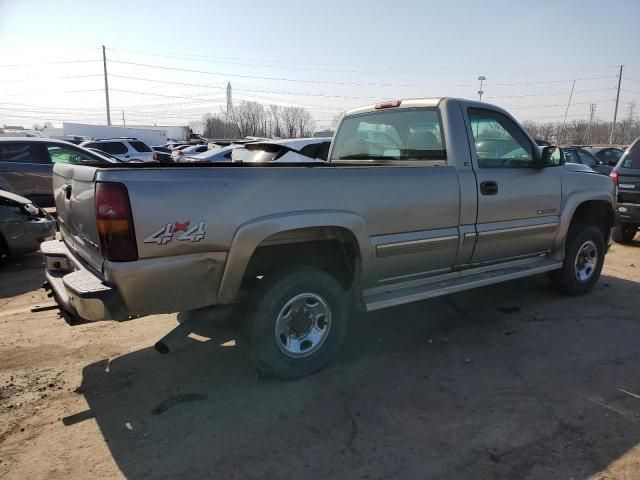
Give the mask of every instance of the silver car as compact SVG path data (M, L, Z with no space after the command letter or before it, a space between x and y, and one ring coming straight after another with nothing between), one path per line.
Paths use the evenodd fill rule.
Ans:
M0 262L9 256L33 252L39 250L41 242L54 238L56 230L56 221L42 209L35 205L28 199L5 191L0 191Z

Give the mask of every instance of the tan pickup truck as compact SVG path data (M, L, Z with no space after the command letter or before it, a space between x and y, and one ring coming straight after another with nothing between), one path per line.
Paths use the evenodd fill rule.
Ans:
M488 104L453 98L397 100L347 111L334 136L327 163L55 165L54 190L62 241L43 244L48 281L63 309L87 320L124 319L139 315L190 310L206 306L244 304L242 339L260 371L286 378L300 377L322 368L334 357L347 331L351 307L371 311L536 274L548 273L557 289L574 296L588 292L600 276L614 218L615 186L611 179L580 165L565 165L559 148L537 146L524 129L506 111Z

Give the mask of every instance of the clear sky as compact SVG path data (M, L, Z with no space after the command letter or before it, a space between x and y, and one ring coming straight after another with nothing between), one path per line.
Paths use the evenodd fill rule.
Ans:
M105 122L104 85L102 76L101 45L107 46L113 124L121 123L123 109L128 124L181 124L200 119L205 112L218 112L225 102L225 85L232 82L234 102L245 100L308 107L320 127L328 125L335 114L344 109L382 99L448 95L477 98L478 76L485 75L484 100L506 107L521 120L562 120L573 79L577 79L568 119L589 116L589 103L596 103L596 116L609 121L613 114L618 65L624 64L619 116L628 115L629 103L637 100L636 114L640 113L640 0L578 1L466 0L326 1L148 1L54 1L0 0L0 124L29 125L49 120L58 125L63 121Z

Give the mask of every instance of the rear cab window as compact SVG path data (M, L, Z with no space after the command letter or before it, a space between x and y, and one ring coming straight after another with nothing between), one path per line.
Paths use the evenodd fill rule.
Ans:
M442 166L447 164L445 144L443 136L440 114L437 108L404 108L363 113L345 117L342 122L335 138L334 146L331 153L331 161L416 161L432 166Z

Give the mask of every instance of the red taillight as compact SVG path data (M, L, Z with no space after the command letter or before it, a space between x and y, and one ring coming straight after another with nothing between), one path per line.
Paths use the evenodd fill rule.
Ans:
M391 101L379 103L375 105L375 109L382 109L398 107L401 105L402 100L393 100L395 101Z
M612 180L616 183L618 182L618 172L614 170L613 170L610 172L610 176Z
M153 157L152 157L154 161L158 161L158 157L157 152L154 151L153 153Z
M138 255L128 194L126 187L122 183L98 182L95 188L95 200L97 227L100 240L101 251L104 258L111 261L133 261L138 259Z

